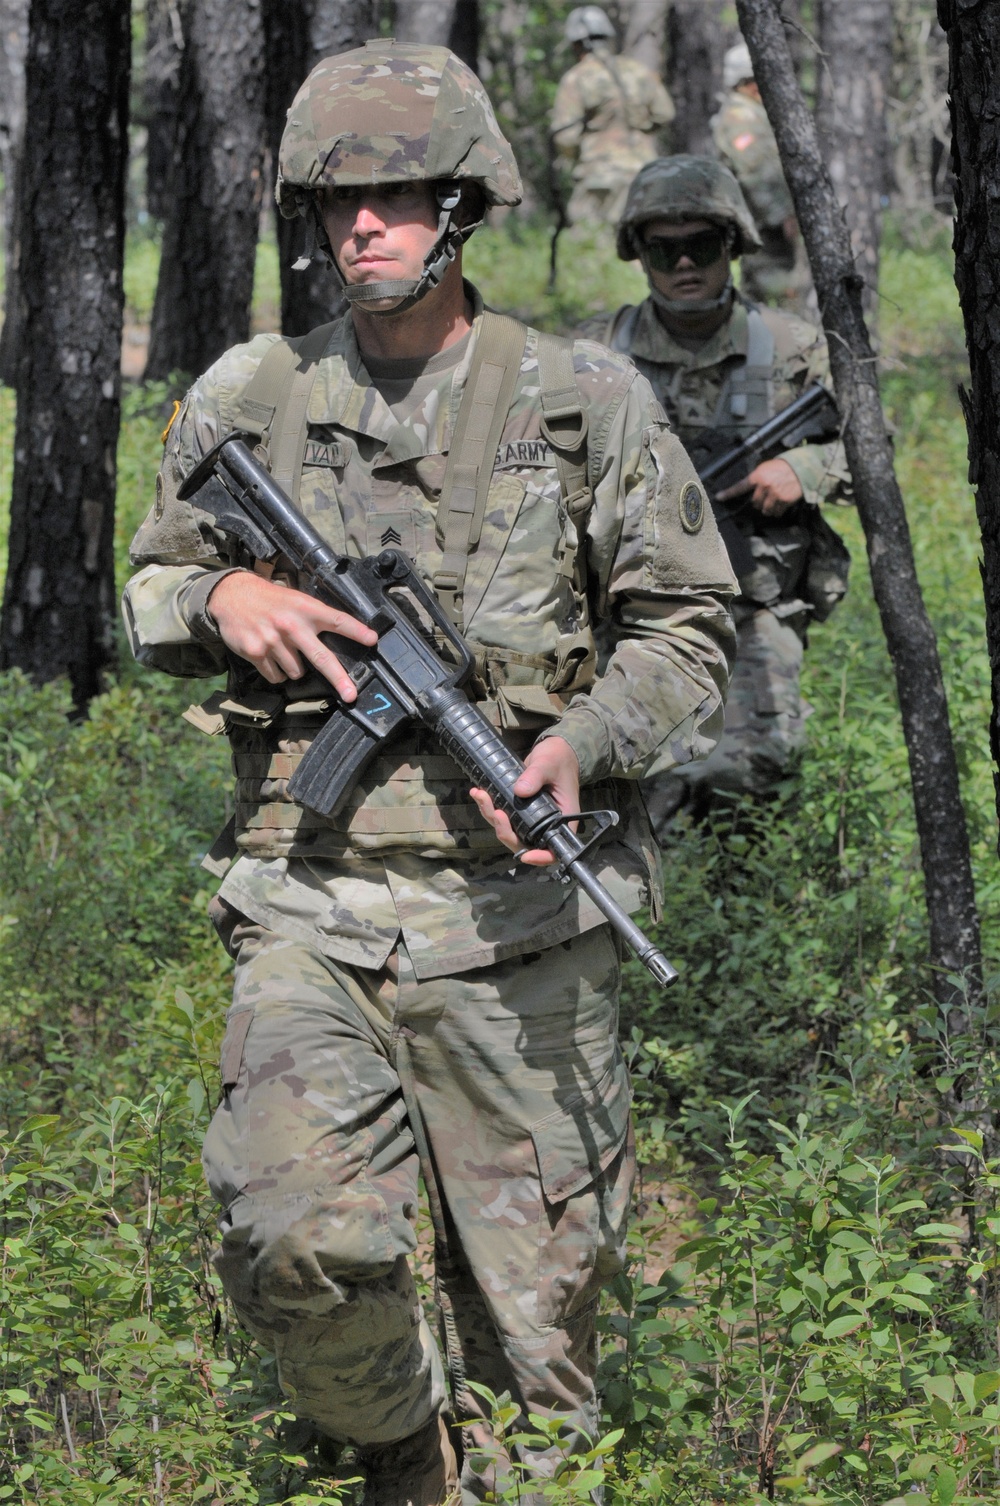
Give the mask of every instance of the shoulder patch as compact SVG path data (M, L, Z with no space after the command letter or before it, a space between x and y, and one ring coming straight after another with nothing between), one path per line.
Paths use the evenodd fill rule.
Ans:
M754 143L755 137L751 132L743 132L733 140L733 147L738 151L745 151Z
M679 498L679 511L681 524L685 531L692 534L699 532L704 521L705 493L700 484L694 481L687 481L681 490Z

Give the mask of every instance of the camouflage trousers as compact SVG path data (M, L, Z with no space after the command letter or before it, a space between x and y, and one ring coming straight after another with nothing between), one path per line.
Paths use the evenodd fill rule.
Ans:
M669 818L690 795L705 803L714 789L764 797L772 793L788 773L805 740L805 723L812 709L799 692L804 643L790 623L764 608L737 613L737 650L735 667L726 702L724 733L708 759L676 769L642 786L656 834L662 838Z
M237 965L222 1052L223 1096L206 1138L203 1161L211 1190L223 1207L217 1269L243 1323L277 1358L280 1381L295 1411L334 1439L363 1446L405 1438L449 1404L443 1364L422 1309L411 1269L421 1171L435 1217L436 1297L453 1414L464 1426L463 1501L478 1502L507 1475L507 1455L497 1445L470 1380L511 1395L524 1411L565 1418L569 1437L595 1434L595 1306L600 1287L621 1268L633 1172L628 1077L615 1039L619 956L606 926L537 954L446 978L418 982L403 948L383 973L349 967L255 925L216 899L212 917ZM525 1459L544 1476L556 1460L545 1447Z

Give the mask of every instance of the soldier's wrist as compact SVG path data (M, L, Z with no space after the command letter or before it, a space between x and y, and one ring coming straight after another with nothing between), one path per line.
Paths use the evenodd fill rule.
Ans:
M235 566L225 569L207 571L189 587L184 604L184 615L191 634L198 641L215 647L223 640L217 621L212 613L210 604L212 594L223 579L230 575L240 572L240 567Z

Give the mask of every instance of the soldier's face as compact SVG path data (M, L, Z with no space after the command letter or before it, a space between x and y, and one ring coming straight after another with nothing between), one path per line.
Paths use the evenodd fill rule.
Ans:
M425 257L437 238L438 211L433 188L423 183L399 183L377 188L326 188L320 193L320 209L330 244L344 278L350 286L385 280L416 280L421 276Z
M673 300L694 302L717 298L724 288L729 275L728 244L724 233L710 221L701 219L679 222L660 218L647 223L642 232L647 251L645 259L650 281L661 294ZM705 258L717 248L716 254L706 263Z

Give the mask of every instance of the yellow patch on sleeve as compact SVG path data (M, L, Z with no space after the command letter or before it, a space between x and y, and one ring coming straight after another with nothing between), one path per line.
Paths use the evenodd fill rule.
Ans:
M174 400L173 411L169 420L161 436L161 444L165 445L172 427L182 406L180 400Z
M734 139L733 145L736 150L741 152L744 151L754 143L755 137L753 133L743 133Z

